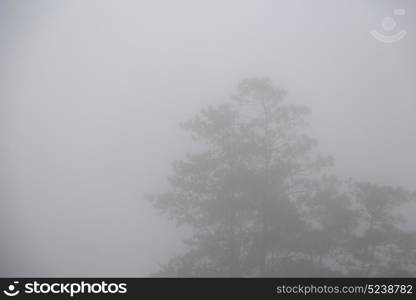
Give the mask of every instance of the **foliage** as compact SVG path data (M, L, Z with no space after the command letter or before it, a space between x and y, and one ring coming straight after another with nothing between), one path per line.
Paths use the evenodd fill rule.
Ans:
M335 276L348 275L379 276L393 274L415 274L415 234L403 231L399 208L413 199L413 195L403 189L357 182L348 182L323 174L333 160L316 152L317 142L308 135L306 117L309 111L306 107L286 104L286 91L275 87L268 78L241 80L230 103L204 109L193 119L182 124L182 128L188 131L196 141L204 146L201 152L188 154L184 159L173 163L173 172L169 179L171 188L168 192L147 196L156 209L174 219L178 224L190 226L192 233L187 242L188 250L185 254L172 258L157 275L182 276Z

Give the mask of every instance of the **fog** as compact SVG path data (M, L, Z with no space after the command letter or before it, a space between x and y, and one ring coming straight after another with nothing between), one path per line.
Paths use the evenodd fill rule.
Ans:
M145 194L162 192L168 189L167 177L171 173L172 161L181 158L195 147L188 134L179 128L179 123L191 118L205 107L228 101L242 78L268 76L276 86L288 91L287 102L310 107L310 132L319 142L319 152L333 156L335 163L332 172L343 178L351 178L416 190L416 83L416 25L414 1L340 0L224 1L23 1L0 0L0 179L0 276L149 276L183 248L181 231L172 220L160 215L145 198ZM395 17L398 29L406 29L407 35L397 43L383 43L371 36L369 31L381 28L380 21L387 16ZM415 227L415 208L411 205L407 212L410 227ZM393 9L406 9L405 16L393 16Z

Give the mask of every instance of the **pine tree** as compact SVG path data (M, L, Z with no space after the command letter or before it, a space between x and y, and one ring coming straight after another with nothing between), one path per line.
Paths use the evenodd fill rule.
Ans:
M242 80L228 103L204 109L193 118L180 126L188 131L199 145L200 151L188 154L181 160L174 162L172 174L169 178L170 190L164 193L147 196L155 208L160 212L168 215L190 232L185 253L171 259L162 269L158 275L182 276L337 276L344 275L381 276L385 274L415 274L415 233L404 231L399 209L413 199L414 195L402 189L357 182L344 181L333 176L326 176L323 172L332 162L331 158L317 154L316 148L317 142L307 134L308 108L287 103L286 91L275 87L268 78L253 78Z
M204 152L189 154L185 159L174 163L173 174L170 178L171 191L149 197L157 209L170 215L180 224L186 224L194 230L192 236L187 242L191 250L182 257L174 259L169 265L173 272L189 275L267 275L272 270L273 260L279 247L285 250L285 245L293 238L285 233L295 232L304 225L292 197L302 188L302 180L308 172L318 169L330 161L326 158L311 155L316 144L315 140L305 134L305 117L309 112L305 107L285 104L286 92L273 86L268 78L248 79L241 81L231 102L217 107L210 107L202 111L193 119L181 125L190 132L194 138L205 146Z

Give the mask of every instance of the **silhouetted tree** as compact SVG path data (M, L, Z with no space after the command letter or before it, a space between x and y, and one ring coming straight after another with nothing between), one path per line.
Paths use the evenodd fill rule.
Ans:
M410 201L412 195L405 190L362 183L345 182L332 176L323 176L322 172L333 160L315 153L316 141L306 134L308 108L285 103L286 92L274 86L268 78L242 80L229 103L202 110L196 117L181 125L201 146L201 151L187 155L184 159L174 162L172 174L169 178L170 188L168 192L147 196L157 210L170 216L180 225L185 225L191 232L190 237L185 241L188 246L186 253L173 258L163 267L159 275L184 276L335 276L352 274L369 275L383 275L395 265L396 273L406 274L413 271L410 262L414 263L414 234L405 232L401 226L398 211L402 205Z
M352 252L356 259L361 263L357 273L363 276L374 276L388 274L393 271L396 273L404 275L415 271L416 263L412 258L414 258L416 246L415 239L415 233L407 232L403 229L405 222L401 212L404 206L414 199L412 194L402 188L396 188L388 186L382 186L365 182L359 182L354 184L353 188L355 193L355 203L360 211L359 229L351 245Z

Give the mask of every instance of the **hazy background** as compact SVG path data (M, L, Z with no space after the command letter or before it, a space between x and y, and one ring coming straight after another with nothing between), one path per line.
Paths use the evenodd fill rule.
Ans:
M0 276L146 276L180 249L178 232L174 225L157 216L143 197L144 193L164 190L171 162L189 149L189 140L177 125L206 105L226 100L242 77L268 76L279 86L289 91L289 101L307 105L313 110L310 121L314 135L319 139L322 152L333 155L336 161L336 171L339 175L416 189L416 57L416 5L414 1L344 0L258 1L23 1L0 0ZM383 17L392 15L395 8L406 8L406 16L395 16L398 29L405 29L408 35L396 44L382 44L369 35L370 30L379 28ZM410 209L410 218L416 214Z

